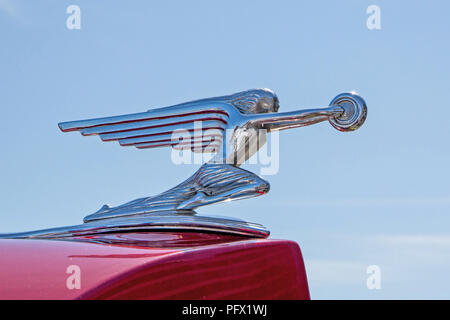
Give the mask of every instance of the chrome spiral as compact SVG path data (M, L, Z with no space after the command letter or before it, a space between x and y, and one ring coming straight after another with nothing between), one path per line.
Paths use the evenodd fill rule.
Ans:
M330 106L338 106L343 108L344 112L337 116L329 118L329 121L333 127L340 131L346 132L347 131L353 131L357 129L363 125L367 116L367 107L366 103L362 97L352 91L351 93L342 93L337 96L330 102Z

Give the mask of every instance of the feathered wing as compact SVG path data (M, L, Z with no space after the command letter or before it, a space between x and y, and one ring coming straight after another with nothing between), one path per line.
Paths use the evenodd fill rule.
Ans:
M229 113L219 107L198 106L198 108L181 105L150 110L146 112L117 116L84 120L59 123L60 128L63 132L78 131L84 136L97 135L104 141L118 141L121 146L134 146L138 148L172 147L176 149L192 149L193 151L212 152L221 145L224 131L229 121Z
M278 99L274 93L268 89L253 89L226 96L216 97L198 100L167 107L150 110L146 112L109 117L59 123L59 127L63 132L78 131L83 135L99 135L103 141L117 141L123 146L134 146L138 148L150 148L168 146L178 149L191 149L195 152L213 152L222 145L223 133L230 121L234 124L245 115L278 111ZM172 135L178 130L185 132L184 137L182 134Z

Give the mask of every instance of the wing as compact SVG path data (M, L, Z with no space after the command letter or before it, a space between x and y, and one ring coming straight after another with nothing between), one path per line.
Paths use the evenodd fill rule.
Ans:
M194 106L186 104L150 110L146 112L109 117L67 122L60 123L59 127L63 132L78 131L84 136L97 135L104 141L118 141L121 146L134 146L138 148L172 147L176 149L190 149L195 152L214 152L221 146L224 132L229 122L229 112L219 106L214 107L203 105Z
M110 117L60 123L59 127L63 132L78 131L83 135L99 135L103 141L117 141L123 146L134 146L138 148L150 148L168 146L178 149L190 149L195 152L214 152L222 146L224 132L228 125L235 127L241 120L247 122L246 115L278 111L278 100L275 94L267 89L253 89L226 96L208 98L184 103L173 106L150 110L146 112Z

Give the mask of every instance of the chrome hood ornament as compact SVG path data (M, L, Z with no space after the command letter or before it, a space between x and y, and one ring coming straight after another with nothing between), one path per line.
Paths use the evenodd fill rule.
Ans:
M82 225L21 234L25 237L51 237L58 238L75 234L87 234L136 228L143 229L181 229L217 231L260 237L268 237L269 231L260 225L232 219L198 216L194 210L201 206L262 195L268 192L270 187L269 183L253 173L239 167L264 145L268 133L275 131L305 126L328 120L333 127L341 131L354 131L363 124L367 115L367 108L363 99L355 93L343 93L334 98L328 107L279 113L279 99L270 89L254 89L226 96L204 99L151 110L146 112L110 117L59 123L62 132L79 131L83 136L97 135L104 141L116 141L122 146L133 146L140 149L163 147L171 147L175 149L190 149L194 152L214 153L212 159L206 163L190 178L171 189L158 195L135 200L116 207L105 205L98 211L85 217Z

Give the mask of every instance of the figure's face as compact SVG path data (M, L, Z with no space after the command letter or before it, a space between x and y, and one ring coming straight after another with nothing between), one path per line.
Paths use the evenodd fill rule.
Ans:
M276 95L272 93L271 93L266 96L261 98L260 98L258 102L256 107L257 113L269 113L278 112L279 106L279 101Z

